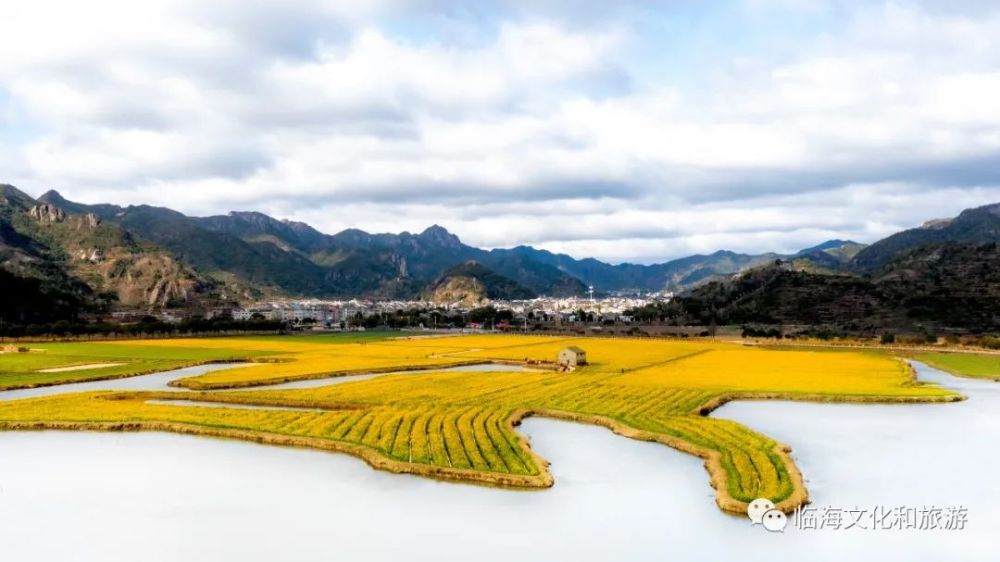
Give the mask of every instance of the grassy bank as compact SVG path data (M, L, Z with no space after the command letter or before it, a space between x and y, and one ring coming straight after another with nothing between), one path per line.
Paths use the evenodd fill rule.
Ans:
M259 353L237 349L211 349L180 347L162 347L137 344L126 346L114 343L95 343L91 342L65 343L46 342L34 344L22 344L29 348L28 352L0 354L0 390L10 390L98 380L107 380L176 369L204 363L251 360ZM58 372L42 372L48 370L103 364L108 366Z
M965 353L921 353L912 355L914 359L925 363L933 367L950 373L959 376L988 379L1000 382L1000 355L985 355Z

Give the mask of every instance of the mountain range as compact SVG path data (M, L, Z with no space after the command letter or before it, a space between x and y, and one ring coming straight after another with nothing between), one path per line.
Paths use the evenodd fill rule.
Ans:
M821 272L796 266L794 261L778 261L694 288L652 313L662 319L678 324L777 325L820 326L832 332L875 335L890 330L918 332L996 333L1000 327L1000 203L964 211L953 219L932 221L920 227L899 232L862 249L839 270Z
M0 185L0 267L7 283L35 285L55 302L82 303L97 309L183 307L204 307L271 296L401 298L424 298L437 301L476 302L484 299L583 295L592 285L597 293L682 292L732 279L733 275L782 261L785 269L816 275L870 276L878 273L907 251L933 243L988 243L1000 237L996 205L968 210L957 217L899 233L868 246L845 240L833 240L790 254L742 254L724 250L653 264L610 264L591 258L580 259L527 246L487 250L470 246L437 224L419 233L373 234L352 228L332 235L321 232L304 223L277 219L254 211L193 218L171 209L144 205L84 204L68 200L54 190L35 199L10 185Z

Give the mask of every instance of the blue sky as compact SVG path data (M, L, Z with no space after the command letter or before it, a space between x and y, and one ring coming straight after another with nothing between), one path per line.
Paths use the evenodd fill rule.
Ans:
M1000 7L995 2L790 0L568 2L552 0L498 2L414 1L330 2L315 0L239 2L97 0L86 4L41 0L0 5L0 112L0 179L37 195L50 188L79 201L164 205L198 216L247 209L307 222L329 233L353 226L372 231L417 231L437 222L473 244L491 247L525 244L612 261L652 262L723 248L747 252L790 251L834 237L870 242L896 230L1000 199L1000 45Z

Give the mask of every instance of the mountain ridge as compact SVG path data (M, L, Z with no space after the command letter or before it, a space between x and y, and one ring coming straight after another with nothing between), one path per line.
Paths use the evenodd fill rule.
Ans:
M743 273L728 280L709 283L675 299L656 313L661 319L684 324L766 325L787 327L802 326L820 327L838 333L873 335L893 330L933 334L943 331L987 333L1000 329L1000 245L995 241L977 244L950 241L921 246L903 253L875 274L858 275L845 272L822 274L799 270L779 261Z
M32 292L71 295L81 309L103 309L113 302L130 307L154 307L185 306L193 304L216 288L214 282L200 275L166 250L113 223L106 222L93 213L69 212L46 200L37 200L7 185L0 204L0 265L6 272L22 278L35 278L38 282L37 290ZM28 291L32 283L20 283Z
M964 210L957 216L951 219L937 219L926 222L919 227L901 231L876 242L861 250L852 260L852 268L857 271L872 273L883 267L895 257L905 252L928 244L945 242L986 243L1000 239L1000 202Z
M485 250L466 245L455 235L442 226L435 224L418 233L371 233L351 227L335 234L325 234L304 223L276 219L262 213L251 211L233 211L225 215L202 217L185 217L195 225L208 231L229 235L249 244L271 244L286 252L296 253L318 265L335 268L350 256L356 266L360 260L355 253L362 250L375 253L382 266L369 263L369 267L383 270L378 282L389 283L387 263L401 266L400 276L429 281L451 266L469 260L474 260L528 286L535 292L557 296L582 295L592 285L600 292L675 292L773 260L790 256L773 253L745 254L724 250L646 265L630 263L611 264L592 258L578 259L525 245ZM93 212L109 220L127 220L130 215L155 209L182 215L169 209L144 206L87 205L70 202L55 191L49 191L40 198L76 212ZM287 289L303 294L317 293L321 287L293 283ZM806 250L824 249L842 242L834 240ZM836 259L823 255L822 260L827 267ZM299 272L300 279L318 275ZM809 259L804 250L795 255ZM358 291L362 287L348 287Z
M436 223L417 233L372 233L356 228L349 228L333 234L323 233L304 223L279 219L254 211L232 211L225 215L188 218L207 230L247 236L249 231L233 224L233 222L267 224L267 230L290 232L297 226L297 234L281 236L284 242L299 237L304 230L309 240L306 248L298 247L307 253L319 246L355 249L397 249L431 243L452 253L446 261L451 262L446 266L429 267L438 273L447 267L468 259L473 259L489 266L501 259L508 259L514 256L527 256L533 260L548 264L580 280L584 286L595 285L600 290L617 290L628 288L645 291L682 290L688 287L687 277L696 278L710 272L682 271L689 266L706 266L714 261L726 261L722 266L710 266L711 272L732 273L741 268L773 259L798 255L810 250L823 249L851 241L831 240L793 254L766 253L762 254L745 254L722 249L708 254L692 255L652 264L639 264L627 262L612 264L592 258L576 258L525 245L485 250L466 245L455 235ZM87 205L70 202L55 191L49 191L38 200L49 200L60 207L80 212L89 211L110 219L133 208L156 208L143 205L124 207L109 204ZM257 235L265 234L262 229ZM251 222L248 217L257 218Z
M69 201L53 190L35 199L9 185L0 185L0 281L27 294L23 301L37 307L3 311L15 318L43 320L77 311L124 306L154 308L201 306L273 296L350 297L420 299L474 307L489 300L582 295L593 285L600 291L640 292L669 291L680 293L671 303L675 322L763 322L820 324L869 333L885 326L927 329L954 326L975 330L994 329L1000 320L1000 280L997 244L1000 240L1000 203L966 210L953 219L935 220L893 235L868 246L848 240L830 240L790 254L745 254L724 250L653 264L609 264L593 258L578 259L525 245L487 250L466 245L455 235L437 223L417 233L369 233L355 228L328 235L304 223L277 219L255 211L238 211L207 217L190 217L168 208L141 205L85 204Z
M963 211L958 217L898 233L868 246L848 240L832 239L791 254L774 253L748 254L722 250L652 264L608 263L592 258L578 258L525 245L486 250L470 246L438 223L416 233L370 233L353 227L330 235L302 222L278 219L256 211L232 211L223 215L192 217L168 208L145 205L84 204L70 201L53 189L34 199L10 185L3 185L0 196L21 215L34 205L48 205L40 211L86 216L111 225L190 270L200 284L239 300L276 296L403 298L420 298L446 271L471 261L539 296L581 296L592 286L600 293L680 293L782 260L795 270L824 274L846 273L860 275L872 275L900 254L923 244L944 240L981 241L1000 237L1000 204ZM22 236L12 227L7 227L0 236Z

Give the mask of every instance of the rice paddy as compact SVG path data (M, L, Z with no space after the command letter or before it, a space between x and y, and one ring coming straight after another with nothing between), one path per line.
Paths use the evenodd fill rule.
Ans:
M806 489L786 446L739 423L706 416L716 406L733 399L777 399L876 402L934 402L959 400L962 396L936 386L916 382L907 363L879 353L776 350L710 342L523 336L465 336L357 341L328 338L231 338L163 340L101 344L120 348L120 358L133 349L193 352L250 359L263 364L210 373L173 382L194 392L94 392L59 395L0 403L0 429L164 430L346 452L384 470L508 487L539 488L553 485L546 463L515 428L525 416L538 415L601 425L627 437L658 442L703 459L721 509L742 513L748 501L765 496L787 511L808 500ZM590 364L567 374L550 369L525 372L443 372L397 373L335 385L298 389L251 390L253 386L355 373L434 368L482 362L524 363L538 367L550 366L559 350L572 344L585 349ZM223 387L242 391L212 392Z
M217 349L201 347L166 346L151 346L142 341L128 346L109 342L47 343L29 344L30 352L0 354L0 391L126 377L142 374L171 370L204 363L250 360L259 354L254 352L235 349Z
M24 353L0 353L0 390L7 390L128 377L140 374L172 370L199 364L250 361L288 361L310 351L317 353L330 348L332 344L361 344L383 340L395 334L384 332L368 332L313 336L268 336L248 338L238 338L147 340L128 340L97 342L49 342L23 345L31 350ZM258 375L263 377L274 371L258 370ZM284 376L290 376L291 369L283 368ZM81 368L96 366L100 368Z

